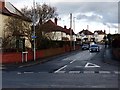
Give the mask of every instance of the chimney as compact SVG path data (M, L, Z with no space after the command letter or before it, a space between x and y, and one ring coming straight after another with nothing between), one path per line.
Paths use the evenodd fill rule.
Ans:
M0 0L0 9L3 9L5 6L5 1L4 0Z
M57 20L59 19L55 18L54 21L57 26Z
M65 24L64 29L67 29L66 25Z
M104 34L106 34L106 30L104 30Z

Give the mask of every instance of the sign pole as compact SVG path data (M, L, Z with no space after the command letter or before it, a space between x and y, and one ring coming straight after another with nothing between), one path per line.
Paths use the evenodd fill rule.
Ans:
M35 0L33 2L33 36L35 36ZM34 39L34 62L36 59L36 49L35 38Z

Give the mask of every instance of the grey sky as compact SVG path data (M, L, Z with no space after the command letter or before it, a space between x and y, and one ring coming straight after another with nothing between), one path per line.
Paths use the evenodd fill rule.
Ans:
M80 20L79 21L81 24L83 19L84 20L88 23L89 22L93 22L100 23L107 26L108 27L114 28L118 28L117 23L118 25L118 3L117 1L119 0L89 0L89 3L88 0L76 0L72 1L74 0L67 2L69 1L61 0L47 0L43 1L35 0L38 3L42 3L40 2L44 3L44 2L48 4L57 8L57 12L60 18L62 18L64 21L64 23L67 23L67 20L69 23L69 14L72 13L75 18L76 16L76 20ZM14 5L18 8L20 8L26 6L30 6L30 7L32 6L32 2L33 0L29 0L29 3L28 0L23 0L25 1L19 0L8 0ZM93 2L90 2L91 1ZM69 25L68 26L69 28ZM77 29L77 26L76 27Z
M97 20L99 18L100 20L100 18L99 16L101 16L104 18L101 18L103 20L100 21L111 23L117 23L118 21L118 3L116 2L72 2L74 3L68 2L64 2L62 3L58 3L54 5L57 6L59 14L68 15L70 12L75 13L79 13L79 15L77 15L77 19L88 19L89 21L93 20ZM91 13L92 11L93 15L89 16L85 15L82 14L87 13Z

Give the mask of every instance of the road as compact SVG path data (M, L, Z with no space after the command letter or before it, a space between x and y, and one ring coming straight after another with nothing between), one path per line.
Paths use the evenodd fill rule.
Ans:
M9 69L3 70L2 73L2 87L5 88L119 88L118 83L119 85L119 80L118 76L120 72L118 70L118 66L113 64L105 63L104 60L105 59L104 52L105 51L102 45L100 47L100 52L96 52L90 53L89 50L80 51L72 52L66 55L64 55L60 57L55 58L47 62L30 66L28 67L24 67L20 66L19 68Z

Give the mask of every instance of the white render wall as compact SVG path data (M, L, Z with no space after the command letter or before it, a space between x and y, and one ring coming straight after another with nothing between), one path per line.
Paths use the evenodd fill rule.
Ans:
M102 39L103 41L104 36L105 35L98 35L98 41L99 43Z

